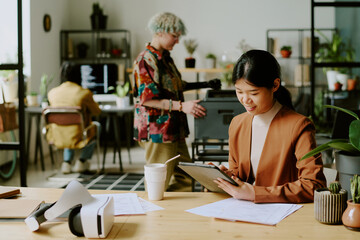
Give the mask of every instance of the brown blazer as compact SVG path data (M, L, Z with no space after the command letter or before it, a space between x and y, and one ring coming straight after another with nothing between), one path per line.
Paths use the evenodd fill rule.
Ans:
M254 187L255 191L255 202L291 202L295 203L302 202L312 202L315 189L326 186L326 181L322 169L321 153L315 156L301 161L299 161L306 153L316 147L315 136L315 129L313 123L307 118L283 106L271 122L266 138L256 174ZM251 133L253 116L247 113L243 113L235 117L232 121L229 128L229 169L242 180L252 184L254 181L254 177L252 173L250 158L251 154Z
M70 106L80 106L82 110L84 115L84 119L85 127L89 126L91 122L91 117L100 114L101 110L98 105L93 99L93 95L91 91L83 88L79 85L70 81L66 81L59 86L54 88L50 90L48 94L48 98L50 105L55 107ZM95 129L89 133L86 141L81 141L82 137L81 129L77 126L60 126L52 125L47 136L48 141L52 141L58 148L82 148L92 139L95 134ZM70 138L72 141L63 141Z

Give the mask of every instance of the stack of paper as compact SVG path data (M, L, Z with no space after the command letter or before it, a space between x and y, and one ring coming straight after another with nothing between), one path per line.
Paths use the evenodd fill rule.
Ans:
M297 210L302 207L301 205L291 204L277 204L273 203L269 204L256 204L252 202L234 199L235 198L230 198L188 210L185 211L195 214L208 217L212 217L234 221L240 221L263 224L270 225L275 225L283 219Z
M101 194L101 195L112 196L114 201L114 214L115 216L122 215L133 215L144 214L147 212L151 211L162 210L163 208L156 205L143 199L138 197L136 193L125 193L121 194Z

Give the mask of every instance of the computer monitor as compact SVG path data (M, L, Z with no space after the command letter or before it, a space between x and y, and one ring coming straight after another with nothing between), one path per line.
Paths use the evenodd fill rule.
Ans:
M95 94L109 94L108 88L111 86L116 86L118 79L118 66L115 64L77 64L71 72L69 78L76 82L84 88L91 90Z

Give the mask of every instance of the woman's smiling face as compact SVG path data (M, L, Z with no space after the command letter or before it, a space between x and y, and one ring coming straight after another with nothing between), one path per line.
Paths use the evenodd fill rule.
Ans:
M235 84L237 98L247 111L249 114L256 115L264 113L270 110L274 103L274 92L279 88L280 80L278 78L274 80L274 87L270 89L263 87L258 87L252 84L245 79L238 79Z

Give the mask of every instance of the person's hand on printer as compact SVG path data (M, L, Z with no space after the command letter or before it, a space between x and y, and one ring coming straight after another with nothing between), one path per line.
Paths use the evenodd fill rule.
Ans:
M221 83L220 79L216 79L218 78L210 80L208 82L208 87L209 87L215 90L219 90L221 87Z

